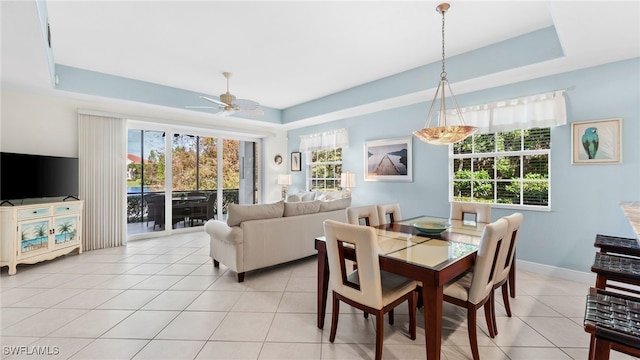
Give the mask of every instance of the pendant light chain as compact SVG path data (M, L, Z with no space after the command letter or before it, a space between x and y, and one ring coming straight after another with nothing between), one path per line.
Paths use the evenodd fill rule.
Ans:
M446 74L445 67L445 11L442 11L442 67L441 78L446 80L447 72Z

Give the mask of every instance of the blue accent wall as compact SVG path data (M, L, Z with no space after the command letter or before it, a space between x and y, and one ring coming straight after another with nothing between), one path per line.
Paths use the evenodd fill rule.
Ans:
M589 271L595 252L593 244L596 233L636 237L619 207L620 201L640 200L640 154L637 137L640 130L640 58L628 60L512 84L456 96L460 106L464 106L563 89L569 89L565 94L569 125L552 128L551 159L551 211L535 211L519 210L525 215L516 256L522 260L585 272ZM364 145L367 140L408 136L414 131L423 127L431 101L294 130L288 133L290 151L298 151L300 135L347 127L349 134L349 148L343 150L343 169L357 173L357 187L352 189L353 205L400 202L404 218L425 214L447 216L449 211L448 194L448 148L430 145L413 138L413 182L364 182ZM622 118L622 163L603 165L571 165L571 122L615 118ZM290 194L304 189L305 173L294 173ZM492 221L516 211L512 209L493 208Z

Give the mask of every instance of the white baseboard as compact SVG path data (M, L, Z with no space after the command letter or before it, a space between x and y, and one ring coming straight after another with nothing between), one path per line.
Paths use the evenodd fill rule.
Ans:
M595 285L596 275L590 272L584 272L562 268L526 261L516 259L516 269L520 270L527 271L572 281Z

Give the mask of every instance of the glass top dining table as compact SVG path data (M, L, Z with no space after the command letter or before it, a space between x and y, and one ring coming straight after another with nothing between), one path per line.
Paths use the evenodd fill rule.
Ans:
M421 216L389 224L376 226L380 254L379 258L381 269L421 281L424 310L424 318L429 330L425 331L427 360L440 360L442 325L443 289L446 283L469 270L473 265L481 236L486 224L428 216ZM318 252L318 299L317 327L323 329L326 310L326 303L328 291L329 275L325 238L322 236L315 239L315 247ZM415 228L424 222L431 223L446 223L448 228L441 233L426 233Z

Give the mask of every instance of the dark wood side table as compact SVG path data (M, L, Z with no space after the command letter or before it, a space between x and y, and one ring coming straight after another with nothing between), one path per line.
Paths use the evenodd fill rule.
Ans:
M591 334L589 360L608 360L612 349L633 356L640 357L640 298L595 288L591 288L587 296L584 323L584 330Z

